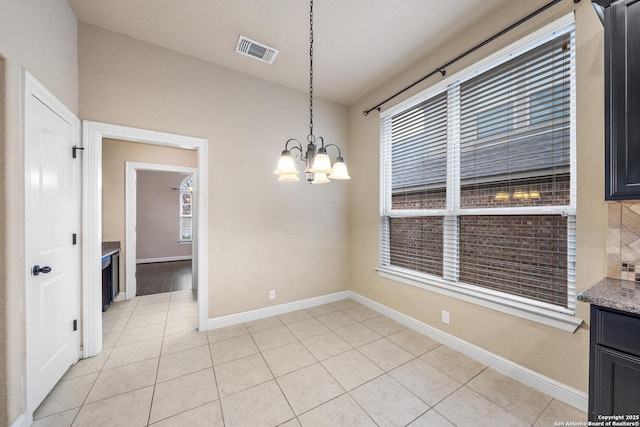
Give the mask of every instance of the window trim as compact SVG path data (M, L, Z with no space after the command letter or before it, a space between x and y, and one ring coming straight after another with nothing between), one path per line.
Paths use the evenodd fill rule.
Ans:
M582 324L582 319L576 316L575 265L568 270L567 308L460 282L451 285L446 279L389 265L390 253L383 250L384 236L389 231L388 218L411 216L440 216L445 220L453 215L494 215L559 214L568 217L567 234L575 233L576 197L576 121L575 112L576 104L575 43L571 44L572 53L570 102L572 107L570 115L570 195L569 206L461 209L459 205L460 179L459 167L447 168L447 188L454 190L447 192L446 208L437 210L391 210L391 200L392 188L389 170L382 169L380 175L380 265L376 270L381 277L438 293L573 333ZM558 36L566 31L566 27L575 23L574 14L570 13L466 68L426 90L382 112L380 116L380 142L385 140L384 120L440 93L458 90L461 83L474 77ZM447 162L459 155L459 144L447 143ZM391 144L381 144L381 159L391 159ZM575 237L574 244L567 247L568 265L575 250ZM447 115L456 110L455 106L447 109ZM458 101L460 97L452 97Z
M427 277L416 274L411 270L394 267L380 266L376 270L381 277L464 301L546 325L572 333L578 329L584 321L567 310L547 304L530 300L523 302L524 298L513 295L500 294L489 289L461 283L455 286L448 284L446 280L439 280L434 276Z

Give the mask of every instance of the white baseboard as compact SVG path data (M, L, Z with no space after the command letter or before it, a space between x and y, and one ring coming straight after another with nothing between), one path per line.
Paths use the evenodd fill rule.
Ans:
M353 292L349 292L352 299L400 323L449 347L501 373L578 409L587 413L588 403L588 398L587 394L522 366L502 357L420 321L372 300Z
M10 427L26 427L28 426L28 422L27 417L23 414L21 414L13 423Z
M126 300L126 292L121 291L116 297L114 301L122 301Z
M335 293L278 305L263 308L214 318L208 319L207 328L209 330L225 327L287 313L308 308L349 298L351 294L349 290Z
M154 263L166 262L177 261L192 260L192 256L190 255L186 255L188 256L184 256L162 257L156 258L138 259L136 260L136 264Z

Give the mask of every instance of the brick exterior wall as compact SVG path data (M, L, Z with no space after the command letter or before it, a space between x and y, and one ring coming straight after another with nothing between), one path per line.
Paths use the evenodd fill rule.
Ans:
M410 218L389 218L389 226L390 264L420 272L438 276L442 276L443 268L443 217L412 217Z
M463 185L461 189L461 198L460 203L462 209L543 206L568 206L570 202L570 179L568 174L563 174L550 177L512 181L503 181L474 185ZM501 199L496 196L500 193L508 195L509 199ZM518 191L522 197L518 197Z
M567 219L559 215L508 215L504 216L459 216L459 281L565 307L567 302ZM389 229L390 261L392 265L442 277L443 273L443 217L438 217L389 218ZM507 181L461 187L461 208L472 208L531 206L560 206L569 204L570 183L568 174L542 178L521 180L516 183ZM446 193L444 189L434 189L426 191L394 194L392 198L392 209L444 209L446 205ZM516 191L535 196L527 198L513 197ZM509 195L508 199L495 199L499 191Z
M557 215L528 215L526 216L464 216L459 218L460 240L459 246L460 262L459 281L565 307L567 303L567 218Z
M443 188L427 190L393 194L392 199L392 209L410 209L414 210L421 209L446 209L446 190Z
M558 174L553 176L530 179L510 180L497 181L483 184L472 184L462 183L460 202L462 209L485 208L521 207L536 206L562 206L570 204L570 181L569 174ZM405 192L395 191L392 197L392 209L446 209L446 192L444 188L433 188L433 189ZM500 193L508 195L508 199L497 197ZM522 197L518 197L518 191Z

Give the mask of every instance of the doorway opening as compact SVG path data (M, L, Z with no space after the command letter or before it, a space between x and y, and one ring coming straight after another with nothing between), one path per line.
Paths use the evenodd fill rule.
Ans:
M208 141L204 139L103 123L86 121L83 125L85 156L83 167L83 219L83 241L85 250L83 254L83 331L83 358L98 355L102 349L101 291L100 287L101 279L102 213L102 160L103 140L109 139L193 150L197 153L197 182L194 186L194 213L198 219L194 222L193 237L193 282L197 289L198 319L198 329L202 331L207 330L208 318L207 308L208 294L207 278L208 274L208 247L206 237L208 228L207 177Z
M196 168L157 164L133 162L125 162L126 178L126 298L165 292L184 290L193 290L197 299L197 281L193 280L193 260L197 265L197 258L193 246L193 231L197 229L198 216L195 208L197 204L194 195L194 191L198 184L198 172ZM181 189L183 183L189 181L189 188Z

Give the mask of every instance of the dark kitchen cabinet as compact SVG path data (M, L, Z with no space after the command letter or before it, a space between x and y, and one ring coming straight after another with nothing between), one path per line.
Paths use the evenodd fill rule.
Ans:
M606 143L605 156L605 171L605 200L621 200L640 199L640 20L640 0L625 0L611 1L597 0L593 2L604 7L605 47L605 139Z
M640 315L619 311L591 304L590 344L589 412L589 420L598 421L598 415L640 415Z
M112 304L119 293L119 249L107 255L103 256L101 260L102 264L102 311L105 312Z

